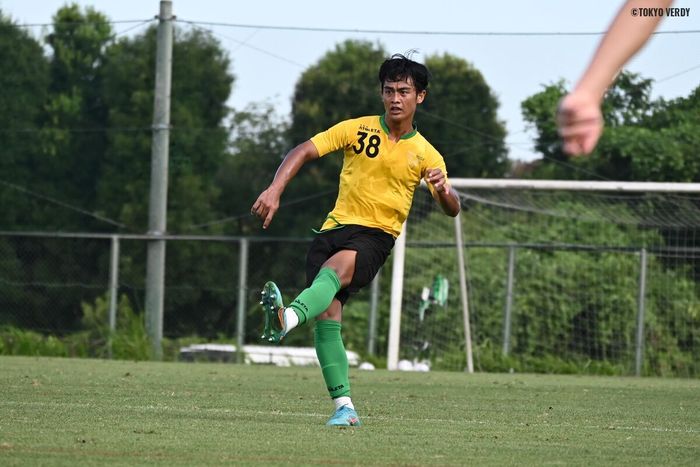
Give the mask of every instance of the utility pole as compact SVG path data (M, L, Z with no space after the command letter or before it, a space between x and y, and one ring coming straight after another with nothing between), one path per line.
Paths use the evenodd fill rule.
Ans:
M173 31L172 1L168 0L161 0L157 38L154 110L152 133L152 152L149 209L149 226L148 235L152 238L148 241L145 309L146 313L146 325L152 348L152 358L159 360L162 358L162 346L164 286L166 242L161 237L166 234L169 148L171 75Z

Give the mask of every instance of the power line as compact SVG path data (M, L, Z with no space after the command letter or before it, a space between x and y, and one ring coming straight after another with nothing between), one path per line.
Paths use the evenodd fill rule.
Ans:
M112 39L123 35L133 30L138 29L143 26L154 22L156 20L154 19L148 19L150 20L145 20L139 23L125 29L121 31L117 32L112 35Z
M355 28L327 28L321 27L264 25L188 20L179 18L175 21L204 26L213 26L248 29L293 31L302 32L330 32L374 34L426 35L469 36L514 36L518 37L527 36L603 36L607 31L426 31L404 30L367 29ZM87 21L61 22L62 25L78 25L98 23L114 24L143 23L154 21L157 17L146 19L118 20L106 21ZM679 30L657 31L653 32L654 35L698 34L700 30L689 29L691 30ZM54 26L56 23L26 23L11 25L21 28L48 27Z
M426 35L469 36L586 36L597 36L604 35L607 31L593 32L588 31L576 32L559 32L553 31L549 32L545 31L540 32L528 31L428 31L397 30L334 28L291 26L255 25L248 24L186 20L178 19L180 21L200 25L252 29L293 31L302 32L330 32L374 34ZM658 35L679 34L695 34L700 33L700 30L678 30L674 31L657 31L652 34Z
M189 231L206 227L238 220L252 215L249 210L244 213L200 224L187 226L185 231ZM306 201L328 195L328 194L337 193L338 189L331 189L320 193L298 198L282 203L280 203L279 208L286 207Z
M697 69L700 68L700 64L699 64L684 70L665 77L654 81L656 82L654 83L660 83L671 79L680 76L689 72Z
M269 56L304 69L306 66L299 63L264 49L252 45L246 42L253 36L251 35L245 42L219 33L211 29L200 26L196 23L180 20L182 22L196 29L207 32L220 37L237 43L239 47L243 46Z
M74 133L130 133L149 132L154 129L149 126L147 127L107 127L85 128L55 127L33 128L0 128L0 134L16 133L19 134L33 134L51 131ZM186 127L172 126L168 129L172 132L208 132L229 131L228 127Z
M79 213L89 216L101 221L123 228L128 227L124 224L99 215L50 197L32 191L24 187L2 180L0 180L0 184L12 189L19 191L31 196Z
M67 25L71 26L89 24L108 24L113 25L117 24L140 23L145 23L150 22L156 20L155 16L154 18L146 19L123 20L107 21L98 20L92 21L88 20L80 21L74 21L70 22L60 21L60 25ZM55 26L56 23L34 23L16 24L10 23L12 26L20 28L49 27Z

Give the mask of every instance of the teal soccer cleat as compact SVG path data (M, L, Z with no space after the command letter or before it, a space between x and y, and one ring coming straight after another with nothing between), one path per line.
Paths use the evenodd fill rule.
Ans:
M345 427L354 426L352 427L357 427L361 426L360 420L355 410L347 406L343 406L336 410L336 411L326 424L326 426Z
M284 323L284 307L281 293L274 282L270 281L265 284L261 293L261 299L260 304L262 305L265 319L264 324L264 329L261 338L273 343L279 343L286 335Z

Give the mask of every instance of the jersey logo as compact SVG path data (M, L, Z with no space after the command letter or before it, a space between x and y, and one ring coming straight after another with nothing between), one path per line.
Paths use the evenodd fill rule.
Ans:
M353 145L352 147L355 153L359 155L364 151L368 158L372 158L376 157L379 152L379 146L381 142L381 138L376 134L372 134L368 139L368 132L362 131L358 131L357 134L358 138L357 145Z

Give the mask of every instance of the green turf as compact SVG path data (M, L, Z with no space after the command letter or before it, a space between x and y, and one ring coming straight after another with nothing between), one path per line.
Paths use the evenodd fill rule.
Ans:
M333 429L323 426L332 410L317 368L290 368L194 363L159 363L14 357L0 357L0 465L178 465L249 464L478 465L529 464L604 465L697 465L700 461L700 380L492 374L362 372L351 370L354 400L364 426L358 429Z

